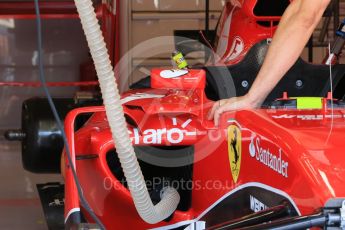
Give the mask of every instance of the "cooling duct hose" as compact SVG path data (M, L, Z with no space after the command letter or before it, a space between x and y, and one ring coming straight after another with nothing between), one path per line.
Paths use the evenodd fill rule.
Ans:
M115 76L101 30L97 20L94 7L91 0L75 0L76 5L82 25L96 69L108 120L120 162L126 178L130 192L137 210L142 219L148 223L153 224L157 223L169 217L175 211L180 200L180 196L174 188L168 187L164 188L161 194L161 201L154 206L148 192L145 181L130 139L117 85L115 80Z

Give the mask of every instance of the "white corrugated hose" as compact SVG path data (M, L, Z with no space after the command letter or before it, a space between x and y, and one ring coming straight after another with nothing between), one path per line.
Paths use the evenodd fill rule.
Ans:
M180 200L180 196L174 188L166 187L161 194L161 201L154 206L150 197L136 156L129 136L122 106L120 101L120 97L114 74L104 39L98 23L93 5L91 0L75 0L75 2L87 40L96 69L99 81L107 116L118 155L132 196L137 210L142 219L148 223L153 224L157 223L167 218L175 211Z

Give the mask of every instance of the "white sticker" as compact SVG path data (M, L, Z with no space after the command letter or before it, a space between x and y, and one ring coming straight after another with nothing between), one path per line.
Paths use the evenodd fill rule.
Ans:
M235 59L240 56L244 49L244 43L242 39L238 36L236 36L233 41L233 43L230 51L228 57L227 55L226 61L231 61Z
M180 77L187 74L188 72L188 70L180 70L174 69L172 70L164 70L160 72L160 76L163 78L167 79Z

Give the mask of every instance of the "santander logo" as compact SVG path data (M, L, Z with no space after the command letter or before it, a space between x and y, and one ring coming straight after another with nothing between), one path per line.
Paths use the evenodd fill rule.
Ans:
M262 138L253 136L251 139L251 142L249 146L249 153L251 157L255 159L259 162L272 170L277 173L286 178L288 178L288 169L289 163L285 160L283 158L282 153L282 149L279 149L277 153L271 152L269 148L265 148L261 146L261 139Z

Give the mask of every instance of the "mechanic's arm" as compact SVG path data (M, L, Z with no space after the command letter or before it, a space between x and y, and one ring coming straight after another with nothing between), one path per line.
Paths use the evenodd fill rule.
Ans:
M331 0L294 0L286 10L282 17L266 56L263 64L250 90L245 96L221 100L215 103L209 114L209 119L214 118L216 126L218 124L220 115L224 112L234 110L256 108L260 106L271 91L297 60L315 28L320 20L324 11Z

